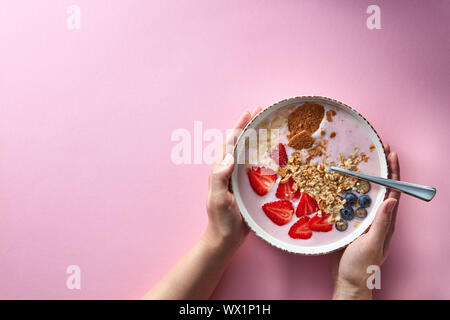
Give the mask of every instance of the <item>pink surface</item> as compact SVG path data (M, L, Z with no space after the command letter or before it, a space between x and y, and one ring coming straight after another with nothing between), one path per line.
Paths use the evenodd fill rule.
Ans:
M204 128L229 128L244 109L269 105L284 98L306 94L315 94L335 98L359 110L400 155L403 180L436 186L439 191L430 204L405 196L402 201L389 259L382 268L382 290L376 292L377 298L450 298L449 185L448 169L449 103L450 1L376 1L381 7L382 30L367 30L366 23L368 1L114 1L110 0L34 1L17 0L3 3L0 15L0 298L139 298L198 240L206 224L205 202L210 165L174 165L170 157L172 148L171 133L177 128L187 128L192 134L194 120L202 120ZM331 294L330 256L308 257L287 254L270 246L252 234L234 258L215 293L214 298L260 298L293 299L329 298ZM81 31L69 31L66 27L66 8L74 3L81 7ZM81 290L66 289L66 267L79 264L82 274Z

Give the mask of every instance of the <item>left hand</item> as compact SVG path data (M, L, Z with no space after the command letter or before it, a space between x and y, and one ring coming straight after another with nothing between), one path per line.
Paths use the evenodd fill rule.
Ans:
M239 133L255 115L261 111L261 108L257 108L251 113L246 111L240 118L230 134L227 138L224 145L224 151L225 155L220 163L215 165L209 177L209 187L207 200L208 225L205 234L206 239L212 242L217 241L221 244L234 248L238 248L243 242L248 234L249 230L241 215L235 198L229 189L229 184L234 165L234 156L230 153L226 153L232 150L235 143L235 139Z

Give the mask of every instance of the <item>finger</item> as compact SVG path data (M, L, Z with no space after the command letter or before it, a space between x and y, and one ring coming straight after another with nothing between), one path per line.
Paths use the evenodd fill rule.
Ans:
M392 237L394 233L395 228L395 224L394 217L396 214L397 209L394 209L393 220L392 222L391 220L391 225L390 227L384 243L383 248L383 255L386 256L389 249L390 244Z
M389 155L390 151L390 146L387 142L386 144L383 144L384 150L387 158L387 155Z
M383 248L385 240L388 234L392 219L392 214L395 208L397 201L396 199L386 199L381 205L378 210L375 217L374 221L371 226L369 231L367 234L371 242L375 245Z
M388 164L390 171L390 179L396 180L400 180L400 168L398 156L396 152L391 152L388 156L387 161L388 159ZM390 189L388 194L388 198L393 198L399 200L400 198L401 193L399 191Z
M251 113L251 117L252 119L263 110L259 107L256 107Z
M219 163L215 165L210 176L210 188L215 192L228 192L229 190L228 188L230 179L233 171L234 165L234 157L228 152L224 159Z
M397 214L399 202L401 194L399 191L394 190L390 189L387 196L389 198L396 199L397 203L393 212L392 217L391 225L384 245L384 254L386 254L389 248L390 242L395 229ZM390 178L396 180L400 180L400 170L399 161L397 153L393 152L388 155L388 163L390 168L391 174Z
M236 130L243 129L251 119L251 115L249 111L248 110L244 112L236 123L234 127L233 126L233 130Z
M386 156L386 162L387 160L388 156L390 152L390 145L388 143L384 143L386 144L383 144L384 151ZM389 192L386 192L385 197L386 200L389 196ZM388 168L389 170L389 166L388 164ZM388 177L389 179L389 176Z
M251 119L251 115L249 111L245 111L241 116L233 128L229 133L226 138L225 141L223 148L223 154L222 159L224 158L223 156L227 153L231 153L235 144L235 141L240 134L242 130L248 123Z
M400 178L400 168L398 154L395 152L390 152L387 159L388 160L388 164L390 168L390 178L395 180L399 180Z
M234 142L234 138L236 138L236 134L235 133L245 128L249 121L253 119L262 109L260 107L256 107L252 112L246 111L241 117L235 125L230 133L227 137L227 143L232 144L234 145L235 141Z

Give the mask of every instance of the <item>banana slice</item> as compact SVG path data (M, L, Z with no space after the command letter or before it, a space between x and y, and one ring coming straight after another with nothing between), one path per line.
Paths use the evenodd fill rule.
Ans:
M365 208L359 207L360 208L356 209L355 214L358 218L365 218L367 215L367 210Z
M356 189L357 192L361 194L365 194L369 192L370 190L370 183L364 180L358 180L355 185Z

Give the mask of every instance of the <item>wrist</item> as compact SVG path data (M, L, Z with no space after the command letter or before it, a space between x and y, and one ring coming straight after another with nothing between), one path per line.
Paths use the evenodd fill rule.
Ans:
M200 241L205 247L214 252L221 255L233 255L235 251L239 248L239 244L237 243L235 238L230 236L222 235L219 233L213 231L210 226L208 226Z
M334 300L372 300L372 290L367 287L365 279L358 283L352 283L348 281L344 280L338 278L335 283L333 295Z

